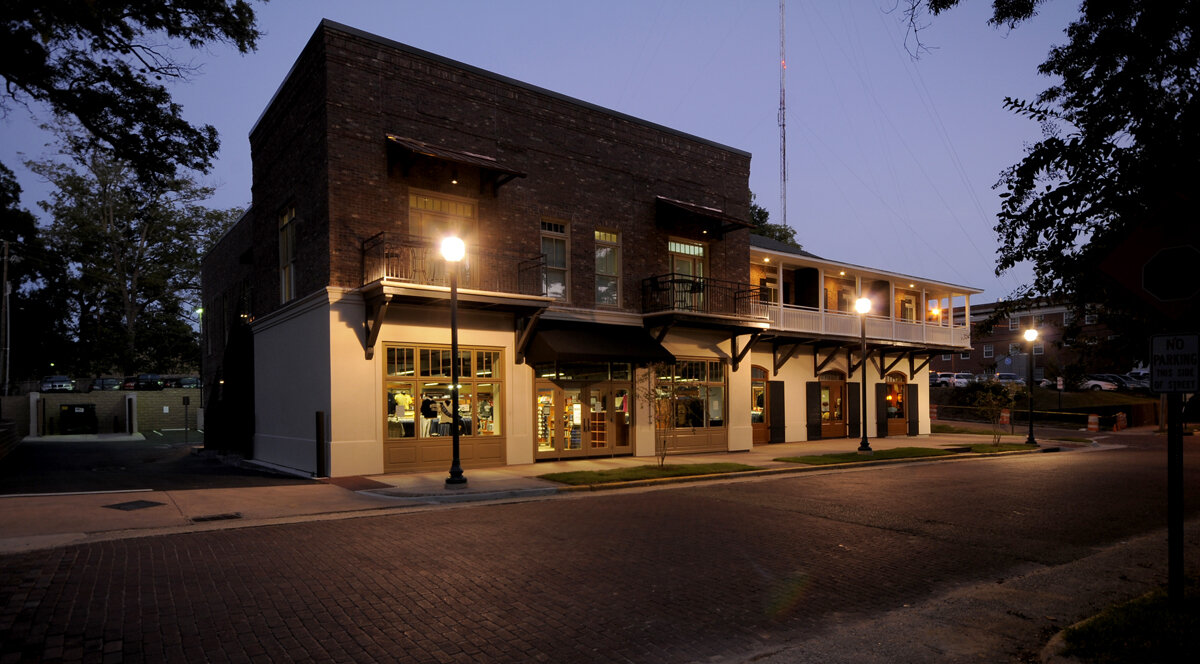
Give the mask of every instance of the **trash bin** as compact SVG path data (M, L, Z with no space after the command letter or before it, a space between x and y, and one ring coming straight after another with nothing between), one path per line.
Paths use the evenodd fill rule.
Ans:
M60 407L58 427L60 434L68 435L73 434L98 434L98 423L95 404L62 404Z

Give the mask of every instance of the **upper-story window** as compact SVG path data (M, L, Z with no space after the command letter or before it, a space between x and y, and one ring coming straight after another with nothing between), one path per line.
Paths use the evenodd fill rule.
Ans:
M1033 326L1036 328L1042 328L1045 324L1045 314L1038 314L1033 316Z
M845 312L854 312L854 303L857 298L855 281L840 274L836 276L825 276L825 297L827 310Z
M1084 321L1085 325L1095 325L1098 321L1098 314L1085 314L1085 318Z
M296 297L296 215L294 206L288 206L279 216L279 265L280 287L280 303L286 303Z
M983 357L987 359L993 358L994 354L994 346L991 344L984 344L982 349Z
M541 221L541 247L545 260L543 272L543 295L564 301L568 299L569 289L569 267L568 263L569 247L569 229L565 223L554 221Z
M896 289L896 295L895 312L900 321L916 322L918 313L918 304L920 296L918 292Z
M1011 316L1008 320L1008 328L1011 332L1019 329L1019 317Z
M619 233L615 232L596 230L594 234L596 247L595 252L595 298L597 306L611 306L615 307L620 305L620 238Z
M465 241L470 250L476 238L477 216L477 203L472 200L425 192L412 192L409 197L409 221L411 234L438 240L448 235L456 235Z

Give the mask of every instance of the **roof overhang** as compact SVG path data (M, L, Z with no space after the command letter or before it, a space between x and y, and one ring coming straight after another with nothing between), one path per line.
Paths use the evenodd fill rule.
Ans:
M658 362L674 362L674 356L649 334L643 327L588 323L572 323L542 320L524 352L526 364L612 361L643 365Z
M399 153L401 167L406 175L413 165L422 159L430 159L479 169L482 176L480 180L481 187L486 183L491 183L493 191L514 179L528 177L526 173L501 163L495 157L431 144L411 138L387 133L387 140Z
M670 224L698 226L703 230L711 232L719 236L731 231L753 228L753 224L748 221L732 216L718 209L693 203L660 196L656 196L656 220Z

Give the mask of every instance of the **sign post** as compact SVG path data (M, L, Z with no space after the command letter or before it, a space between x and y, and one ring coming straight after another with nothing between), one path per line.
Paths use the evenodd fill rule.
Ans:
M1200 335L1157 335L1151 338L1151 390L1167 395L1168 471L1168 600L1173 609L1182 609L1184 597L1184 537L1183 532L1184 512L1182 434L1182 394L1200 392Z

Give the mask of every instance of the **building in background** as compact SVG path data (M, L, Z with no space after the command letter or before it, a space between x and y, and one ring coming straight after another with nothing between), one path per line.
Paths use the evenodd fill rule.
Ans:
M1121 359L1104 356L1096 358L1095 346L1110 338L1111 333L1102 321L1100 312L1086 314L1082 320L1078 320L1066 305L1051 303L1039 303L1004 313L1008 303L992 302L972 306L970 317L973 327L973 347L939 354L930 364L932 371L965 372L976 374L1015 373L1027 379L1029 343L1022 337L1026 329L1037 329L1039 334L1033 346L1034 360L1034 379L1077 378L1088 372L1102 372L1123 374L1132 369L1132 358Z

